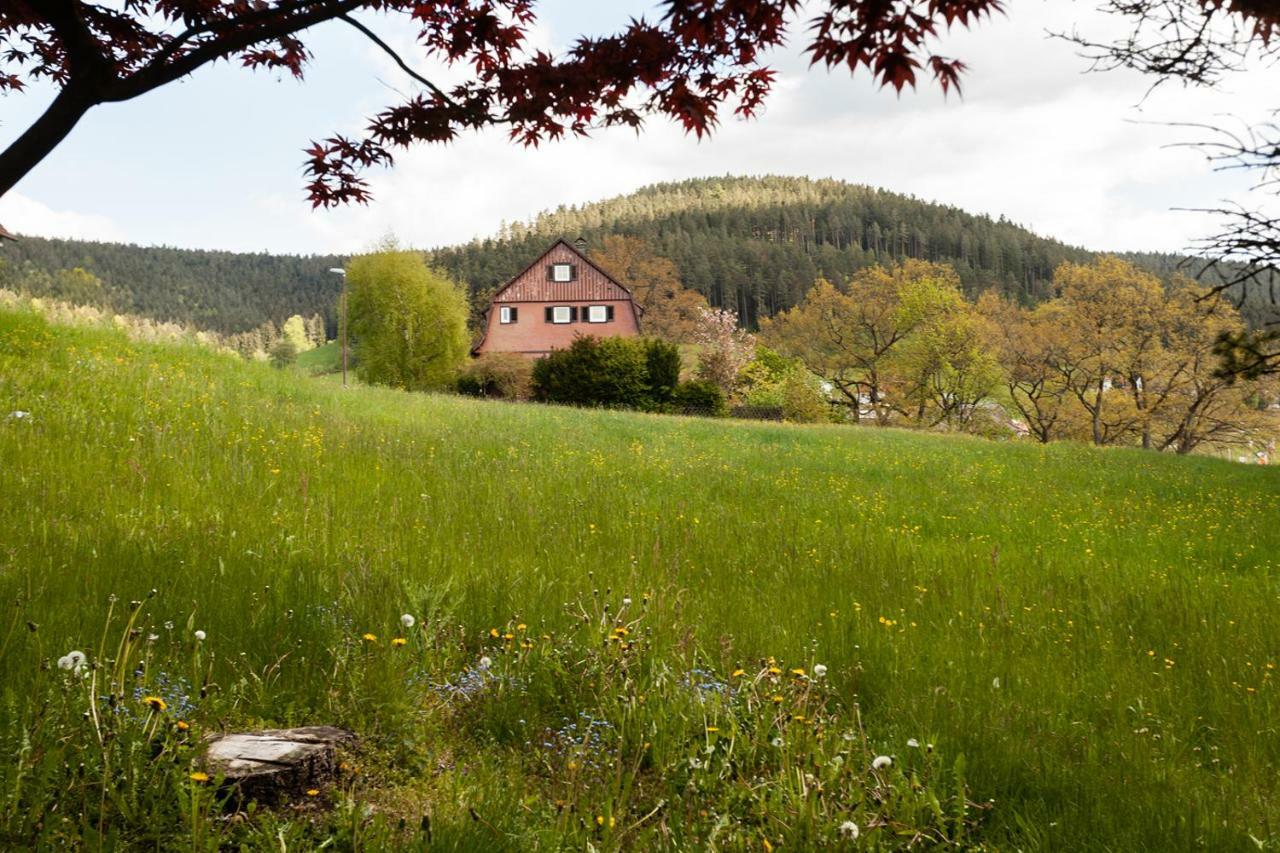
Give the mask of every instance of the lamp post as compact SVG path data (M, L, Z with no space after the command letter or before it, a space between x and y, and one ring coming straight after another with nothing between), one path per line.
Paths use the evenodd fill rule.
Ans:
M329 272L340 275L343 283L342 287L340 319L341 356L342 360L342 383L345 388L347 384L348 360L347 335L347 277L345 268L330 268Z

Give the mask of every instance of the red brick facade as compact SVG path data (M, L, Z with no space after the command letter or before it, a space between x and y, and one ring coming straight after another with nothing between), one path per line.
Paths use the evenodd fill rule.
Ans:
M640 334L639 311L630 293L565 241L559 240L531 265L497 292L486 315L484 336L472 351L476 355L491 352L512 352L535 358L569 346L577 335L632 337Z

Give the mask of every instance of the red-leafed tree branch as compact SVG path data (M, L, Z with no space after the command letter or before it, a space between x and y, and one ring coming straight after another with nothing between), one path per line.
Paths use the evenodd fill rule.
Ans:
M809 32L808 51L815 63L866 70L897 91L931 77L946 90L959 86L963 63L936 53L931 43L953 24L969 25L1001 8L1001 0L824 0L812 21L801 20L800 0L666 0L656 20L634 19L616 34L580 36L562 56L534 50L527 38L535 19L534 0L132 0L117 5L74 0L11 0L0 4L0 92L16 93L37 80L52 83L58 91L45 112L0 155L0 195L9 190L55 148L93 106L133 99L220 60L302 76L309 58L306 30L326 21L343 21L387 53L421 86L418 92L373 116L361 138L330 137L307 148L308 194L316 207L369 199L362 172L367 166L391 164L394 152L417 142L445 142L465 130L503 124L513 141L526 145L615 125L639 128L648 116L668 116L699 137L713 130L725 110L749 117L758 111L776 78L764 57L795 29ZM417 26L415 56L401 56L376 34L377 16L401 16ZM446 89L413 69L435 59L468 71L466 80Z

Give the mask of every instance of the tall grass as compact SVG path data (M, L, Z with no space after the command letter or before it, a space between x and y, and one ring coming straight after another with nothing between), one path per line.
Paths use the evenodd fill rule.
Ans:
M457 823L437 825L435 840L491 846L520 820L521 739L505 736L496 707L480 726L422 713L382 662L345 665L367 631L386 639L406 611L429 625L431 653L460 668L518 622L533 635L560 636L582 622L573 604L647 597L645 660L674 675L700 666L721 676L770 657L803 667L827 664L831 705L861 719L871 751L905 755L908 737L963 760L971 799L992 803L975 836L990 846L1027 849L1243 849L1280 842L1280 674L1280 472L1212 460L1066 445L1003 444L890 430L748 424L499 404L360 388L349 390L190 348L130 344L114 333L49 326L30 314L0 314L0 602L0 678L7 731L33 725L29 704L58 674L41 668L71 649L93 647L105 630L109 598L145 600L157 660L235 700L219 707L232 724L340 722L404 741L377 770L382 791L416 790ZM499 787L511 814L468 824L461 803L497 802ZM532 715L565 699L522 696L508 699ZM543 683L563 692L581 674L568 665ZM434 761L433 770L403 780L390 768ZM200 668L191 667L193 629L207 631ZM525 828L545 826L534 808Z

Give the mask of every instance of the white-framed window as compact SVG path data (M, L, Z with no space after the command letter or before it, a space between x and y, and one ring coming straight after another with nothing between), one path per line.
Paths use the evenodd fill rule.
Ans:
M571 264L567 263L556 263L551 266L552 280L556 282L571 282L573 270Z
M551 322L557 324L567 324L572 322L574 312L572 306L554 306L551 310Z
M609 321L611 312L611 306L601 305L592 305L587 307L586 316L587 322L592 323L604 323Z
M514 306L500 306L499 315L500 324L510 324L518 322L518 308Z

